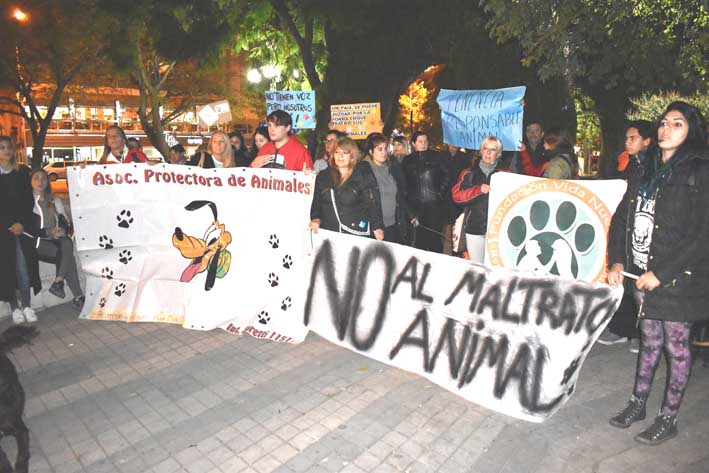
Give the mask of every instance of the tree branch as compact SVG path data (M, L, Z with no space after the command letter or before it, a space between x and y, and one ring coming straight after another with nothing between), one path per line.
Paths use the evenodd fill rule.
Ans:
M311 86L315 90L321 85L321 81L316 69L312 52L312 43L314 18L310 17L305 22L305 39L300 33L294 19L289 10L284 0L270 0L277 14L284 23L296 42L300 51L304 68Z

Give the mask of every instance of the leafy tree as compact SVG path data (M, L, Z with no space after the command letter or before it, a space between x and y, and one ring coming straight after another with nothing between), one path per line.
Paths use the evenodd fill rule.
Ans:
M541 84L532 69L522 67L520 63L520 48L515 45L497 46L485 30L485 18L482 9L464 0L449 0L443 8L438 4L422 0L390 0L384 3L377 0L363 0L356 2L344 0L251 0L242 2L245 6L239 34L239 45L257 65L270 64L282 65L284 70L296 68L316 71L307 75L310 87L317 91L318 127L322 131L329 121L329 104L380 101L385 129L391 129L398 115L399 97L419 74L431 65L446 64L448 71L436 85L451 88L494 88L525 83L529 86L527 101L529 114L536 118L553 117L547 123L573 121L573 107L562 80ZM309 52L314 67L307 66L307 56L304 51Z
M214 65L222 58L226 47L233 43L236 20L238 16L237 1L223 0L197 3L189 0L171 0L168 5L158 0L98 0L101 9L115 20L110 24L111 40L110 57L116 69L128 75L138 88L140 95L138 114L143 129L153 145L165 157L169 157L169 149L164 134L165 126L192 106L196 96L223 93L227 78L221 81L214 77ZM160 113L169 106L172 112L165 114Z
M708 71L709 43L707 36L709 17L705 3L700 0L570 0L562 2L555 0L481 0L482 4L489 15L488 28L499 41L517 40L523 49L522 61L526 64L537 64L541 79L563 77L594 101L602 132L601 175L610 174L616 154L622 149L622 131L626 111L630 106L630 98L644 93L673 88L689 90L704 86Z
M15 93L15 97L0 97L0 112L16 115L24 119L33 137L32 167L40 167L47 132L56 109L61 102L65 90L81 73L95 68L102 53L103 21L92 0L24 0L21 9L27 16L18 20L11 10L3 8L0 20L0 85L9 86ZM39 103L47 103L47 110L44 114L39 111Z
M632 109L628 111L627 116L628 120L636 120L640 119L652 121L656 120L664 111L668 104L675 101L684 101L693 105L701 111L705 118L709 117L709 94L703 94L699 93L691 95L683 95L675 91L656 94L647 94L631 99Z

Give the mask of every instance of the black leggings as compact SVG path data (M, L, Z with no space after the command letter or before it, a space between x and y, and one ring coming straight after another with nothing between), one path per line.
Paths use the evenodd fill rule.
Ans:
M66 236L56 239L41 239L37 250L38 258L42 261L48 262L56 264L56 276L64 279L75 297L82 295L82 291L79 280L78 272L74 256L72 240Z

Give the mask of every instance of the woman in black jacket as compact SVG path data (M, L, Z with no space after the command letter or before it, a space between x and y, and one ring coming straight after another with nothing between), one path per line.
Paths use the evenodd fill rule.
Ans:
M389 156L387 151L388 139L381 133L371 133L367 139L367 148L368 154L365 159L369 164L377 182L380 198L384 228L384 240L389 242L404 243L408 241L410 222L412 217L409 213L406 198L406 181L400 163L394 158Z
M13 323L37 322L36 314L30 306L30 288L34 289L35 295L41 291L37 257L34 247L34 236L33 208L34 204L29 169L17 162L14 141L8 136L0 136L0 300L9 302L12 310ZM16 292L17 288L21 294L18 302Z
M378 190L375 178L369 165L359 161L359 150L355 142L348 138L341 138L337 143L334 154L334 164L328 170L318 173L316 180L310 215L311 217L310 228L316 233L319 228L362 236L374 236L378 241L384 238L383 222Z
M648 150L644 172L632 176L626 192L613 217L609 234L609 284L622 284L624 272L640 275L635 284L639 301L640 348L633 393L625 408L610 420L611 425L624 429L646 416L646 404L653 378L664 348L668 364L668 378L661 410L652 425L636 437L638 442L656 445L677 435L676 416L690 375L691 359L689 344L690 327L693 322L709 318L709 245L709 205L709 158L706 123L698 109L684 102L672 102L658 121L657 144Z
M482 264L484 261L485 239L487 231L488 209L491 176L499 171L509 172L509 169L503 167L500 159L503 149L502 141L496 136L489 136L481 143L480 150L481 158L477 163L473 161L471 166L461 172L456 183L451 190L452 199L457 205L465 206L463 228L466 243L465 248L468 252L471 261Z

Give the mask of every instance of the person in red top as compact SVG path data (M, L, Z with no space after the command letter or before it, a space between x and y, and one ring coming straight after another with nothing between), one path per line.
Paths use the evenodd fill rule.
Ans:
M128 140L123 129L117 125L111 125L106 129L104 144L104 151L102 156L99 161L99 164L109 164L132 163L139 162L143 163L147 162L147 157L141 150L136 148L132 149L128 149Z
M526 128L526 142L522 143L520 151L522 174L535 177L540 177L546 168L547 163L543 156L544 150L542 143L544 132L542 125L537 122L531 122Z
M256 157L249 166L255 168L265 167L285 169L295 171L303 171L306 169L312 169L313 165L311 156L307 149L293 136L290 133L292 126L292 117L286 112L281 110L277 110L268 115L267 119L268 123L268 131L271 141L265 144L259 151Z

